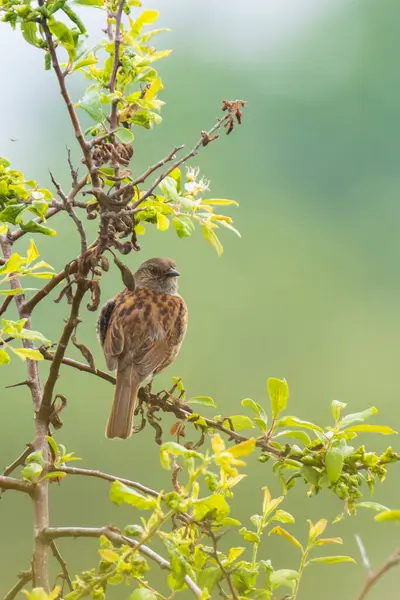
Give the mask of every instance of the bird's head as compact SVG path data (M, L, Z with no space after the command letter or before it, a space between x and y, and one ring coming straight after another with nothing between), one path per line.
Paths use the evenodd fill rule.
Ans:
M177 294L178 290L178 278L180 274L177 269L174 261L169 258L153 258L144 262L139 268L134 275L136 287L143 287L173 295Z

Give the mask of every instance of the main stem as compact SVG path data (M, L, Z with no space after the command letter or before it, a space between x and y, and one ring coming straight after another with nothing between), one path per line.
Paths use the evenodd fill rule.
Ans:
M49 591L48 569L47 562L47 542L40 533L49 526L48 479L37 483L32 497L34 510L34 545L32 565L33 582L36 587L41 587ZM35 418L34 422L35 428L35 437L34 446L37 451L42 451L44 460L48 463L48 444L46 438L48 431L48 424L46 418L39 414L39 410L42 399L42 391L38 367L38 362L28 359L27 366L29 385L33 403ZM30 314L24 310L25 298L23 294L16 294L15 301L20 318L27 318L24 328L31 329ZM4 258L8 260L12 253L12 243L3 235L0 240ZM19 278L15 276L10 283L12 289L22 287ZM23 340L24 348L34 348L33 341Z

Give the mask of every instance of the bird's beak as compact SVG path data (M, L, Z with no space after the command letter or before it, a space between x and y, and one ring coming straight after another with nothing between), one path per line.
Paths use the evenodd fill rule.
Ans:
M169 277L176 277L180 276L180 273L174 268L172 267L167 271L166 275Z

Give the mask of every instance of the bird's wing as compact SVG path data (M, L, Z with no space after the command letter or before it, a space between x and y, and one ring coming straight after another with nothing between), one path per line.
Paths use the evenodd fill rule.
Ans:
M125 290L115 298L115 305L104 340L103 348L108 366L112 364L120 370L125 369L128 365L135 364L142 380L152 374L164 361L169 352L169 343L179 312L181 299L142 288L132 292Z

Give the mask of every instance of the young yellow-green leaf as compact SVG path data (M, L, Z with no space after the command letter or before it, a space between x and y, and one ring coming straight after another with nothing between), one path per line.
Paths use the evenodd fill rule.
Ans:
M291 534L286 530L280 526L276 526L270 531L268 535L275 534L283 537L289 541L292 545L297 546L303 553L303 547L301 543Z
M154 509L157 505L157 500L154 498L146 497L136 492L134 489L127 486L119 481L115 481L112 485L110 491L110 497L111 501L118 505L123 503L134 506L139 509L142 510Z
M231 424L236 432L237 431L245 429L254 428L254 424L252 420L248 417L243 415L233 415L224 421L224 425L228 428Z
M314 540L318 537L325 531L327 524L327 520L325 519L320 519L315 525L309 520L308 519L309 527L309 542L314 542Z
M311 439L310 438L306 432L301 430L284 430L274 435L273 437L274 441L275 439L283 436L298 439L306 446L310 444L311 443Z
M40 256L39 252L33 240L30 240L29 248L28 248L26 260L27 265L30 265L34 260Z
M212 449L215 454L219 454L225 450L225 444L223 440L219 434L215 434L211 439L211 441Z
M47 21L50 30L64 47L67 51L70 59L73 60L75 57L75 44L73 34L71 30L63 23L52 18Z
M0 365L4 365L10 363L10 358L8 354L4 349L0 348Z
M239 534L244 538L244 540L248 541L252 543L260 543L260 538L257 534L257 533L250 530L245 527L243 527L239 530Z
M220 241L212 228L208 225L203 225L201 226L202 228L203 234L206 240L214 247L217 252L218 256L221 256L223 252L223 247Z
M57 471L53 471L49 473L48 473L43 477L41 478L42 482L43 480L54 479L60 480L66 476L66 474L65 472Z
M333 400L331 404L331 411L334 419L337 421L339 420L340 416L341 409L346 407L346 404L337 400Z
M119 554L114 551L110 549L106 548L104 549L99 549L98 552L103 560L104 560L109 563L114 563L118 561L119 559Z
M163 214L161 212L157 212L157 229L161 231L165 231L169 228L170 222L168 218Z
M296 581L299 579L299 575L297 571L292 570L288 569L278 569L280 570L273 571L270 575L270 581L273 588L282 586L289 587L293 592L295 585Z
M315 424L298 418L293 416L286 416L279 420L277 427L290 426L301 427L323 433L323 429Z
M347 428L351 425L356 422L362 422L371 416L378 413L377 407L372 407L358 413L351 414L344 416L341 420L339 424L341 429Z
M238 202L233 200L221 199L206 199L208 200L203 200L202 199L201 204L214 205L238 205Z
M124 127L120 127L116 132L115 135L120 142L124 144L131 144L134 140L134 135L129 129Z
M356 432L354 433L364 432L379 433L384 435L397 434L397 432L391 428L387 426L375 425L362 424L360 425L354 425L346 428L346 432Z
M227 556L228 563L231 563L235 561L245 550L245 548L243 547L233 547L229 549L228 558Z
M237 445L232 447L228 450L231 455L236 458L240 457L247 456L253 452L255 448L256 442L255 438L249 438L249 439Z
M55 600L59 597L61 590L61 586L55 586L50 594L46 593L43 588L35 588L29 593L26 589L21 591L27 596L28 600Z
M330 483L336 483L340 477L343 467L344 461L344 457L340 449L336 447L330 447L326 453L325 458L325 464L326 470Z
M7 234L8 230L8 225L5 223L1 223L0 226L0 235L4 235Z
M212 398L207 396L196 396L187 400L187 404L200 404L205 406L209 406L215 408L216 408L215 404Z
M158 76L156 79L154 79L150 86L146 91L145 98L148 99L152 99L159 91L163 89L163 85L161 80Z
M4 274L9 273L18 272L23 265L27 262L25 257L21 257L18 253L13 253L4 265L0 267L0 274Z
M33 462L28 464L21 470L21 474L24 479L31 482L36 480L41 474L43 470L43 467L39 464L35 462Z
M267 387L269 395L271 400L272 414L275 419L279 416L280 412L286 408L289 395L288 385L285 379L282 380L277 378L269 378L267 381Z
M284 523L294 523L295 521L294 517L289 513L283 510L277 510L273 516L271 517L270 521L276 521Z
M140 33L140 31L144 25L148 25L153 23L157 20L159 16L159 12L157 10L149 9L145 9L141 14L135 22L135 29L139 31Z
M380 513L374 517L375 521L381 522L390 521L399 521L400 519L400 509L395 509L397 510L387 510Z
M215 494L198 500L192 500L193 517L196 521L201 520L208 515L213 516L216 521L220 521L229 515L230 508L225 498L219 494Z
M390 509L384 505L381 504L376 502L364 501L366 502L360 502L354 505L356 509L361 508L365 508L379 512L385 511L389 511Z
M321 546L331 544L342 544L343 542L341 538L337 537L335 538L322 538L317 540L312 544L315 546Z
M348 556L325 556L327 557L322 557L314 558L309 561L311 563L318 563L331 564L343 562L351 562L355 563L356 561L352 558Z
M28 348L13 348L11 347L14 353L18 356L23 360L29 359L32 360L43 360L43 356L39 350Z
M56 460L58 458L59 454L59 448L57 443L55 439L51 436L45 436L47 441L49 445L53 451Z

